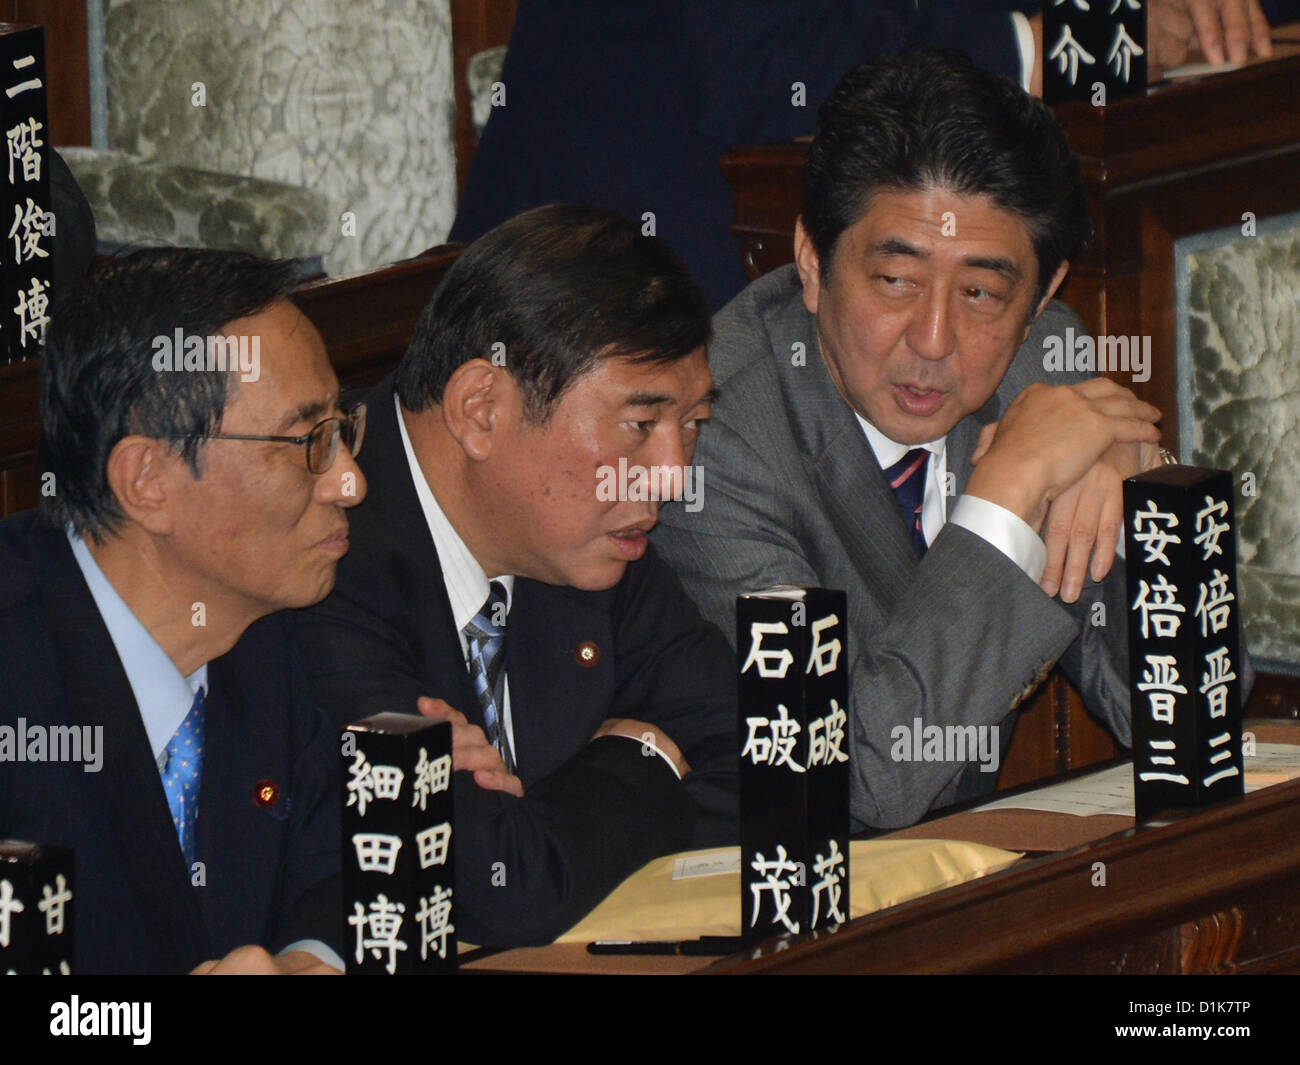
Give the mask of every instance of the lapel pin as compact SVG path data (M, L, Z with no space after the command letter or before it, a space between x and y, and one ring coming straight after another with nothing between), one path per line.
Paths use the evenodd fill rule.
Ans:
M263 808L271 807L278 801L280 793L279 785L268 779L264 779L257 782L254 786L252 796L254 804Z
M593 641L584 641L575 650L575 659L579 666L590 669L598 664L601 654L599 647Z

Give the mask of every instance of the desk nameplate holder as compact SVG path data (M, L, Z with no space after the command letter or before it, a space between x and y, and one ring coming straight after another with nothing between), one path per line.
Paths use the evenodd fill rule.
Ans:
M0 365L36 357L43 348L51 298L52 251L56 222L52 213L48 165L50 140L47 119L44 30L39 26L0 25L0 125L6 140L6 154L0 162L0 295Z
M343 945L348 974L417 974L454 971L458 961L452 905L453 887L451 725L408 714L384 713L348 725L340 735L343 761L342 828Z
M1229 472L1169 464L1124 482L1125 534L1136 819L1141 823L1166 810L1200 808L1243 793L1242 722L1233 478Z
M74 958L73 885L74 858L72 849L15 840L0 840L0 974L70 975Z
M844 592L812 588L778 588L737 597L741 816L741 929L747 940L834 927L849 917L849 786L847 698L846 601Z
M1043 76L1043 99L1049 106L1069 101L1083 101L1099 107L1147 89L1147 0L1057 0L1042 6L1043 52L1040 62Z

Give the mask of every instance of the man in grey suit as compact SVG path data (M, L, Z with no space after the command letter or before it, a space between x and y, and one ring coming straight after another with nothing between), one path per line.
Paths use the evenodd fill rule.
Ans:
M1121 479L1160 463L1158 411L1110 380L1046 369L1044 338L1083 323L1051 297L1090 234L1079 166L1051 112L1011 83L945 53L928 53L867 64L850 72L823 106L805 172L804 208L795 236L795 263L755 282L717 316L709 360L720 393L694 460L704 473L702 506L664 508L655 539L707 616L733 633L736 594L784 582L847 590L854 828L908 825L938 806L992 790L1019 702L1057 660L1122 744L1130 743L1123 565L1112 566L1122 519Z

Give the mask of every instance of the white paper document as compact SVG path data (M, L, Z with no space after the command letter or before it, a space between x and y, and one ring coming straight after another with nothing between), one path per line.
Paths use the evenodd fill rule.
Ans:
M672 880L678 880L731 873L740 873L740 854L738 846L725 849L676 859L673 869Z
M1074 780L984 804L977 810L1024 809L1081 815L1106 814L1134 817L1133 769L1130 763L1082 776ZM1255 745L1255 753L1245 757L1246 793L1300 776L1300 746L1260 743Z

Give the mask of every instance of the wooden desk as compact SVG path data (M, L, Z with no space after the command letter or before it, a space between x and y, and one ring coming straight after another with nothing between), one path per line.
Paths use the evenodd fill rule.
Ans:
M1036 814L1030 816L1094 823L1095 841L1054 854L1027 858L1005 871L851 921L834 934L769 941L758 952L711 962L679 957L592 958L581 943L512 951L466 964L467 971L649 973L1155 973L1300 972L1300 779L1268 788L1163 826L1134 829L1126 818ZM963 838L1005 847L1016 819L984 812L940 818L889 837ZM1300 728L1292 723L1251 723L1258 742L1297 742ZM988 830L972 829L971 818L988 818Z
M739 973L1161 973L1300 972L1300 780L1274 787L1165 827L1123 832L1093 845L1052 857L1030 860L988 878L849 923L835 935L716 963L709 971ZM1104 868L1106 886L1096 886L1097 871Z

